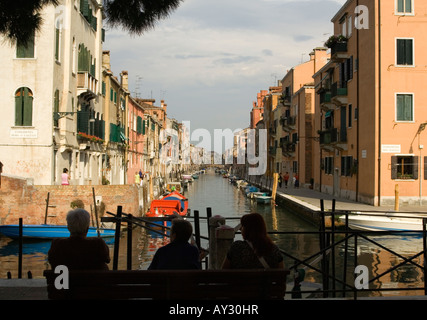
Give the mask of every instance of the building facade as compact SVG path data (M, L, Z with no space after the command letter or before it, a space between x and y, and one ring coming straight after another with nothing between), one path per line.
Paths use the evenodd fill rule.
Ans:
M427 3L418 1L357 1L353 0L346 3L333 18L334 28L334 37L327 43L331 49L331 62L314 77L318 94L316 119L320 134L320 157L321 169L317 178L319 190L339 196L376 205L394 203L397 189L401 201L423 203L423 189L427 188L423 147L426 140L424 130L427 112L424 106L427 93L424 87L427 80L427 39L422 20L427 13Z
M77 1L63 0L56 6L47 6L43 12L44 23L41 28L26 45L18 43L12 45L3 41L0 50L0 58L3 62L0 94L2 101L0 106L5 116L0 119L0 125L2 132L0 143L2 159L6 173L33 179L36 184L60 184L63 168L69 169L72 183L98 183L103 145L102 105L100 101L100 88L103 32L102 25L102 6L100 1Z

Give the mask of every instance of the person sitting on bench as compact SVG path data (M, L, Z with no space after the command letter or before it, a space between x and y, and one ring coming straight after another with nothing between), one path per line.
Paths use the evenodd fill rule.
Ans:
M190 222L181 218L172 219L172 224L170 232L170 243L162 247L157 250L149 267L148 270L161 269L201 269L201 265L199 257L199 249L188 242L192 234L192 226Z
M98 237L86 238L90 223L90 215L86 210L79 208L74 210L69 211L66 218L68 230L70 231L70 237L54 239L48 252L48 260L53 269L60 265L64 265L70 270L78 270L95 269L108 270L108 264L110 261L109 249L104 240Z

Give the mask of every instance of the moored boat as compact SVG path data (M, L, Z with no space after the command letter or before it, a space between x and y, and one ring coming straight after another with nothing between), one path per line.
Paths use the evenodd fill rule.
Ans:
M66 225L60 225L42 224L36 225L24 224L22 227L22 237L29 239L45 239L66 238L70 236L70 233ZM98 237L98 230L100 237L114 237L115 233L115 229L99 228L94 227L90 227L86 237ZM19 225L15 224L9 225L0 225L0 233L4 235L13 239L19 239Z
M188 200L185 196L180 193L176 191L173 191L168 194L164 195L161 199L161 200L172 201L176 200L180 201L180 206L178 214L182 215L186 215L187 214L188 206Z
M264 193L265 194L254 194L254 197L257 202L257 203L264 204L270 204L272 199L272 196L270 196Z
M423 229L422 219L414 217L406 217L397 213L388 213L384 215L374 214L365 214L348 214L348 227L355 230L370 231L422 231ZM344 220L346 216L341 216L340 219Z

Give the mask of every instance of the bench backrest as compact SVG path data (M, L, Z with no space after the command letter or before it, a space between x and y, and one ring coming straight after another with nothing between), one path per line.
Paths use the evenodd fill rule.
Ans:
M50 270L44 272L47 282L48 295L49 299L132 299L136 298L155 299L193 300L208 299L283 299L286 288L286 280L289 270L270 269L266 270L260 269L243 270L136 270L128 271L124 270L114 271L69 271L69 289L55 289L55 280L59 275Z

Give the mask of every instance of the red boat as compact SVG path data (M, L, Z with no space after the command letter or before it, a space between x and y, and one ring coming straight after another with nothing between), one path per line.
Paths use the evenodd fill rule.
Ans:
M164 196L163 196L161 200L170 201L179 201L180 203L180 211L177 213L182 216L183 216L187 215L188 207L188 199L177 191L174 191L170 193Z
M188 208L188 199L178 192L174 191L164 196L159 200L152 200L149 211L146 214L147 217L160 217L170 215L175 215L177 214L181 216L186 216Z

